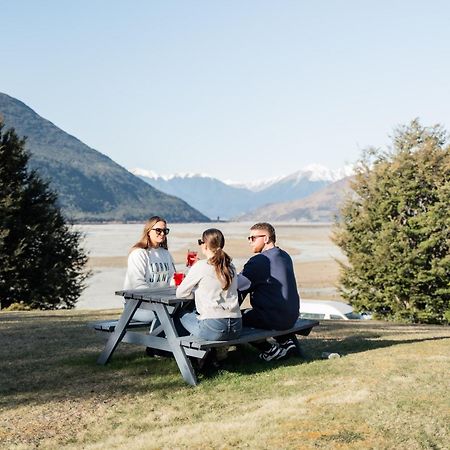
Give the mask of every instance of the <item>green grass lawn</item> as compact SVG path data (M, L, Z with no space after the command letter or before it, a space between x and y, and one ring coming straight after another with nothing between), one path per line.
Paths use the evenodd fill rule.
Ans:
M86 326L88 322L119 316L117 311L0 312L0 448L144 449L168 448L342 449L449 449L450 445L450 327L400 325L371 321L349 322L323 322L306 338L301 338L306 357L306 361L296 358L270 364L259 361L256 353L249 345L231 351L221 370L201 378L197 388L184 384L173 359L145 357L143 348L121 344L107 366L97 366L96 361L105 340ZM322 351L336 351L344 355L340 359L320 360Z

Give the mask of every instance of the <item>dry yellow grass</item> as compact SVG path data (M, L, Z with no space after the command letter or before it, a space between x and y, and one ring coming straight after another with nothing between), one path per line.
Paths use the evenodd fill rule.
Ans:
M450 440L450 394L448 374L450 370L450 331L448 327L399 325L368 321L352 322L324 322L303 341L307 363L296 358L268 365L259 361L255 352L247 347L231 353L222 370L211 377L202 379L198 387L192 388L184 384L173 360L146 358L139 347L120 345L109 366L99 366L94 363L104 341L85 326L89 321L118 316L118 311L59 311L42 312L0 313L0 362L0 444L1 448L136 449L210 448L313 449L446 449ZM321 351L338 351L345 356L334 360L320 360Z

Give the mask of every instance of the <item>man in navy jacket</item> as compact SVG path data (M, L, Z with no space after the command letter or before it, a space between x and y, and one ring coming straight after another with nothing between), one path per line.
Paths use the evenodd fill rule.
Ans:
M257 253L245 265L242 272L238 276L238 286L242 299L249 293L252 308L243 313L243 325L258 328L277 330L283 330L292 327L298 318L299 314L299 298L292 260L288 253L276 246L276 235L273 226L268 223L257 223L251 227L248 239L253 252ZM277 344L272 345L266 341L256 346L263 352L259 355L265 362L285 357L295 352L295 343L290 334L276 337Z

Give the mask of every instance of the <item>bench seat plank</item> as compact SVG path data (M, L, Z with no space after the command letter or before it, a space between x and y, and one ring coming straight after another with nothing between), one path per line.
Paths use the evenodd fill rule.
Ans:
M319 325L318 321L303 319L298 319L294 326L287 330L277 331L279 330L269 330L246 327L244 327L239 338L233 340L221 341L210 341L192 336L183 336L178 338L181 345L185 347L199 349L205 349L215 347L227 346L245 343L267 339L267 338L292 333L308 336L313 327Z
M106 321L102 321L89 324L89 327L99 331L113 332L118 322L118 320L110 320ZM136 321L132 320L128 325L127 328L149 327L151 324L151 322L146 322Z

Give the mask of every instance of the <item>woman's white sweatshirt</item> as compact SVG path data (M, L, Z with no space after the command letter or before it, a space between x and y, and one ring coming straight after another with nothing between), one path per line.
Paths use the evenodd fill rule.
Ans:
M190 269L186 277L178 287L176 293L177 298L189 298L194 291L196 308L199 315L199 319L236 318L242 317L238 302L237 283L237 276L235 275L230 286L227 290L222 290L222 283L218 278L216 274L215 269L207 260L199 260ZM235 272L234 266L232 266Z
M152 248L146 249L138 248L132 250L128 257L128 264L123 290L136 289L142 289L157 288L169 286L175 271L174 261L169 251L163 248Z

